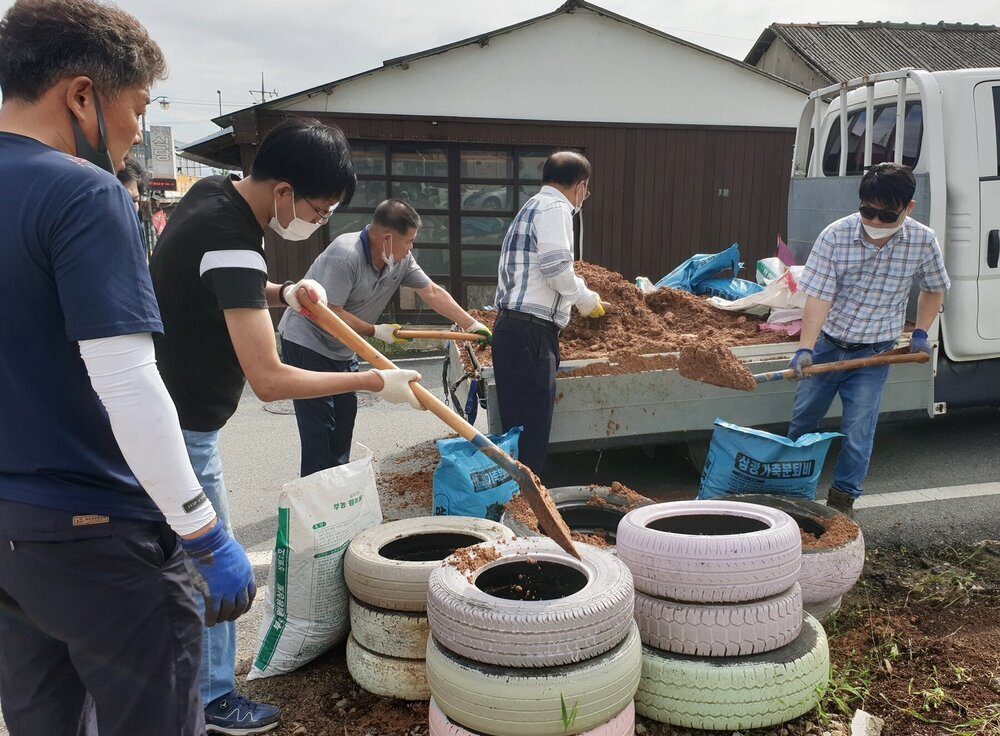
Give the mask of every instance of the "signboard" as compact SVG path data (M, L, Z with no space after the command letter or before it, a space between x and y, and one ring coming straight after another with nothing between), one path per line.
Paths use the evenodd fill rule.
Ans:
M172 129L168 126L150 126L151 177L155 180L160 179L175 179L177 168L172 133Z
M177 180L172 178L167 179L165 178L151 178L149 181L149 188L153 190L164 191L177 191Z

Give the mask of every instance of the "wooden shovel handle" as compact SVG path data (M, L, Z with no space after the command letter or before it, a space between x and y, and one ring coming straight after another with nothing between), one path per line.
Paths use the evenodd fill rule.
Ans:
M884 365L907 363L926 363L930 357L924 352L899 354L897 351L863 358L840 361L815 365L804 368L802 372L806 376ZM795 377L795 372L791 369L782 370L754 375L755 382L761 383L779 380L791 379Z
M380 369L397 369L396 365L362 338L345 322L325 305L311 302L308 298L299 303L312 314L312 320L325 331L374 367ZM439 399L420 384L415 382L410 385L414 393L423 406L444 422L462 437L471 441L479 432L449 408Z
M444 330L419 330L403 329L396 329L394 334L401 339L428 339L462 341L481 341L486 339L485 335L478 334Z

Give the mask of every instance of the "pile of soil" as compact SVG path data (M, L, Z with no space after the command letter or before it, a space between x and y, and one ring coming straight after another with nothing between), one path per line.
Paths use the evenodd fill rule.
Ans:
M646 295L619 274L583 261L574 263L575 272L609 305L604 318L586 319L573 310L570 323L559 339L561 360L584 359L614 356L617 368L593 369L609 373L575 373L571 375L603 375L636 372L636 366L641 370L655 370L671 367L664 364L628 365L623 357L675 352L686 346L698 344L710 340L727 345L740 345L774 343L786 340L786 336L760 331L758 326L762 318L726 312L712 307L704 298L673 289L660 289ZM490 365L492 361L489 347L478 346L473 348L480 365ZM475 318L491 327L496 316L494 312L473 311Z
M828 549L841 546L855 539L859 532L858 526L847 517L843 515L838 515L832 518L808 517L825 530L818 536L803 529L800 532L803 550L810 549Z
M686 378L716 386L745 391L753 391L756 386L753 376L745 365L739 361L727 347L715 339L681 348L678 369L680 374Z
M461 573L471 582L472 574L487 564L501 558L500 552L493 546L480 547L466 547L455 550L442 564L456 568Z
M400 467L399 472L377 472L376 477L376 484L383 501L382 505L385 510L397 510L408 516L412 510L418 515L428 515L432 512L433 490L433 475L440 458L435 441L431 440L417 444L399 456L383 464L383 468L387 465Z

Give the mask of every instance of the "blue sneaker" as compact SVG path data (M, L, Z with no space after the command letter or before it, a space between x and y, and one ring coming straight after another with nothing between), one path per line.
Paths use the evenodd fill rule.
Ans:
M272 705L253 702L240 695L234 690L208 704L205 708L205 719L208 733L228 734L234 736L264 733L277 727L281 717L280 709Z

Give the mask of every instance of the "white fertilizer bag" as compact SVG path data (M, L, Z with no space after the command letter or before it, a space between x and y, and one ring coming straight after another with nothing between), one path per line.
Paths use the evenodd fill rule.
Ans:
M346 638L349 630L349 594L343 577L343 558L348 546L356 535L383 522L369 448L356 445L354 455L360 457L345 465L324 470L285 484L279 499L278 525L263 618L258 635L257 653L247 680L288 673L312 660Z

